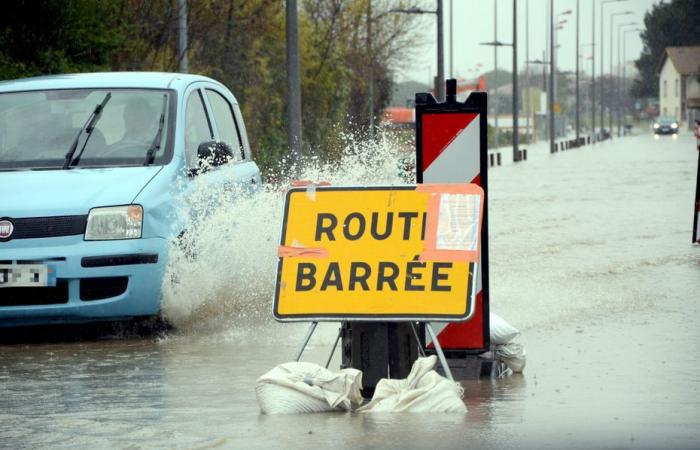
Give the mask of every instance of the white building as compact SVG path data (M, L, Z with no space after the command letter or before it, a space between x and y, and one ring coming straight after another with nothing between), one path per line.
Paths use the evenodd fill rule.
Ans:
M690 126L694 119L700 119L700 83L698 79L700 75L700 46L689 46L687 47L667 47L661 59L657 68L659 75L659 101L660 115L674 117Z

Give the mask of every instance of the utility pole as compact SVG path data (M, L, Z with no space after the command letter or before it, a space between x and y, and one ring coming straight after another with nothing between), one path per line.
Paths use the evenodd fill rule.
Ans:
M450 42L449 56L450 60L449 65L450 66L449 70L449 74L450 78L455 78L453 63L453 36L454 14L454 5L453 0L450 0L450 32L449 30Z
M591 105L591 142L596 143L595 119L595 49L595 1L597 0L592 0L592 14L591 18L592 26L592 32L591 36L592 42L591 75L591 99L590 97Z
M628 0L601 0L600 31L600 49L601 54L600 63L600 79L599 83L601 88L600 91L601 92L600 99L600 119L601 133L604 128L604 107L603 86L604 64L604 8L607 3L617 3L626 1ZM611 49L612 52L612 46Z
M608 113L610 132L611 139L613 135L613 117L615 85L613 70L613 62L614 22L614 17L633 14L632 11L627 11L610 14L610 47L609 64L610 86L610 106L608 109Z
M526 127L529 145L532 141L530 123L532 110L531 105L529 63L530 59L529 58L529 0L526 0L525 7L526 7L525 22L526 32L525 41L526 77L525 85L526 84L525 108L526 110Z
M438 61L437 76L438 80L437 93L439 102L444 102L445 98L445 86L444 63L444 54L443 31L443 0L437 0L437 7L436 11L437 15L437 52Z
M512 44L513 52L513 62L512 85L513 90L512 101L512 105L513 115L512 119L513 131L512 137L513 151L513 161L516 162L520 160L519 149L519 106L518 71L517 46L517 0L513 0L513 40Z
M493 91L494 93L493 97L494 111L494 123L495 127L494 138L494 148L498 148L499 144L498 133L498 101L497 86L498 72L498 45L494 44L494 87ZM497 43L498 42L497 33L497 25L498 21L497 6L498 0L494 0L494 42Z
M424 10L417 7L405 8L394 8L389 10L388 13L422 14L435 14L437 22L437 86L435 86L435 92L437 96L437 100L442 102L445 98L445 86L444 65L443 12L443 0L437 0L437 5L436 10Z
M623 33L623 37L625 32L621 30L626 27L639 25L639 22L629 22L624 24L618 24L617 33L617 79L615 83L615 110L617 118L617 133L618 137L622 137L621 112L621 105L623 101L620 88L621 80L622 65L625 61L621 61L621 46L624 38L621 38L621 33Z
M576 84L575 88L576 104L575 118L576 126L576 146L579 146L580 142L580 92L579 87L580 77L579 58L580 50L579 41L580 9L579 0L577 0L576 3L576 74L575 79Z
M555 64L554 57L555 59L554 48L554 0L550 0L550 43L550 78L549 87L550 91L548 97L549 108L550 153L555 153L555 133L554 106L554 80Z
M375 120L374 113L374 90L372 44L372 0L367 0L367 13L366 22L367 34L366 38L368 61L368 68L367 66L368 74L368 104L369 126L369 134L370 138L374 137Z
M301 159L302 141L301 89L298 40L298 13L296 0L286 0L286 30L287 52L287 76L288 86L287 125L288 143L290 155L290 162L297 175L300 170L299 164Z
M626 30L623 33L623 46L622 44L623 51L623 55L622 62L623 66L622 71L622 85L623 91L627 92L627 86L626 67L627 63L626 56L626 37L627 33L632 32L639 32L643 30L640 28L636 28L638 29ZM622 121L622 117L624 113L624 109L621 104L621 100L618 105L620 109L620 113L618 115L618 119L620 123Z
M187 32L187 7L186 0L178 0L178 71L182 73L188 73L188 62L187 49L188 45Z

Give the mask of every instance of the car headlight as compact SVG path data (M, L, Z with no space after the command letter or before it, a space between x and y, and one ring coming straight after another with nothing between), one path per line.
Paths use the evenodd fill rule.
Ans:
M132 239L141 238L142 233L143 211L141 205L122 205L124 206L102 207L91 209L88 216L84 240L109 240Z
M671 128L675 129L678 128L678 124L676 123L672 123L671 126Z
M659 124L658 123L654 123L653 127L654 129L658 129L659 128Z

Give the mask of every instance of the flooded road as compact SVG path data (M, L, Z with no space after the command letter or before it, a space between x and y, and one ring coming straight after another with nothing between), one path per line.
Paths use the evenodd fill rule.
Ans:
M697 155L692 135L656 138L645 134L551 155L545 144L530 147L526 163L504 165L490 172L491 309L522 330L519 340L527 347L528 363L523 375L507 379L464 382L467 415L366 415L337 413L296 416L260 416L253 389L256 378L274 366L292 358L305 328L301 325L277 324L271 318L272 279L276 240L274 227L266 228L260 219L239 225L238 232L251 238L250 246L233 251L222 245L204 252L228 265L232 279L224 281L222 289L211 291L211 268L180 280L187 288L171 292L167 304L180 330L163 336L50 344L0 344L0 447L9 448L536 448L700 448L700 247L690 245ZM336 324L323 324L303 360L324 363L337 329ZM278 223L279 216L269 207L269 223ZM337 356L330 368L338 368Z

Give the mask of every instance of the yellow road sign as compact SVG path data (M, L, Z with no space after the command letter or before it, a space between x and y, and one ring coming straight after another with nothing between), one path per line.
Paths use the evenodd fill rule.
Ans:
M557 114L561 113L561 104L559 102L555 102L553 106L554 112Z
M459 321L468 319L473 312L483 193L479 186L471 184L451 184L390 187L334 187L294 188L287 193L274 304L274 316L280 321L355 320L432 320Z

